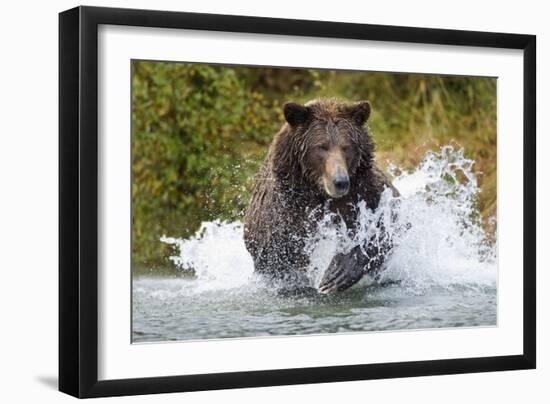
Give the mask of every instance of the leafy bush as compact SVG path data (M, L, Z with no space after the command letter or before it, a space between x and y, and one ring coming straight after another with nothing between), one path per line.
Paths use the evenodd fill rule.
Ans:
M133 256L134 265L161 264L161 258L166 255L158 238L165 233L186 236L195 231L201 221L219 217L229 219L237 217L246 205L244 188L251 179L249 174L255 170L260 159L257 147L276 130L278 116L260 93L249 91L241 78L231 69L203 65L148 62L133 62L132 86L133 124L132 158ZM247 167L236 168L236 161Z

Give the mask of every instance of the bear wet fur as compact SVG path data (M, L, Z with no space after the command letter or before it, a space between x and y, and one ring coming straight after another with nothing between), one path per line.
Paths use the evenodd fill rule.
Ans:
M362 199L370 209L377 209L383 191L388 187L398 196L397 191L374 162L374 143L365 125L371 110L369 102L346 103L333 99L317 99L302 105L288 103L284 105L285 123L273 139L264 162L257 174L250 201L245 217L244 239L246 247L253 259L255 272L288 285L306 286L308 282L305 274L310 260L304 249L308 237L316 229L317 221L313 211L327 209L341 217L349 228L353 228L357 218L355 206ZM380 267L387 252L371 246L359 246L346 254L339 254L334 257L318 289L325 293L343 290L354 284L368 271L375 271Z

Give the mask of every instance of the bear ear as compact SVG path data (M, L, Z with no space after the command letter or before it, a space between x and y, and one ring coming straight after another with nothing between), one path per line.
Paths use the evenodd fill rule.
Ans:
M359 102L352 104L349 109L349 113L351 117L355 122L358 126L363 126L369 117L371 112L371 104L367 101L359 101Z
M283 105L284 115L286 120L291 126L295 126L306 122L309 118L311 114L310 108L292 102L288 102Z

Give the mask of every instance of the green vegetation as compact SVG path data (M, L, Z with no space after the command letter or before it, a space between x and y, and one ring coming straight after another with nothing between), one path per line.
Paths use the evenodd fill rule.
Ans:
M132 192L133 226L132 263L135 271L167 271L171 267L167 257L172 254L171 248L158 240L162 235L186 237L194 233L202 221L216 219L235 220L241 218L248 201L248 189L273 137L283 122L281 105L288 100L304 102L316 97L336 97L353 101L367 98L374 108L368 125L377 144L377 159L381 165L391 163L406 169L416 166L427 150L451 143L464 147L467 156L475 160L482 191L479 200L479 207L488 230L493 225L489 219L496 213L496 79L489 78L298 69L257 68L143 61L134 61L132 67Z

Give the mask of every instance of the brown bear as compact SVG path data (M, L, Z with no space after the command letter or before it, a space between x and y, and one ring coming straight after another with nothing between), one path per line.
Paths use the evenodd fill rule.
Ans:
M374 143L365 125L371 111L369 102L346 103L333 99L315 99L304 105L289 103L284 104L284 115L286 122L273 139L264 162L257 175L250 203L245 215L244 235L246 247L253 259L256 272L288 285L303 287L307 284L306 270L309 264L309 258L304 248L307 240L316 227L316 217L310 213L318 208L327 209L346 222L348 228L353 228L357 215L355 207L362 199L370 209L377 209L383 191L388 186L396 196L397 191L373 161ZM321 293L329 293L346 289L358 281L365 273L378 270L388 249L382 249L378 245L356 246L348 254L338 254L332 260L318 288Z

